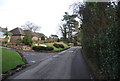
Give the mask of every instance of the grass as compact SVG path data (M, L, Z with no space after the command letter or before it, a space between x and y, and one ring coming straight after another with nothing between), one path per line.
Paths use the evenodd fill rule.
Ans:
M53 47L54 49L54 51L59 51L63 50L67 48L68 48L70 47L66 44L62 42L55 42L53 43L43 43L43 44L48 46L49 47ZM63 44L65 48L57 48L54 46L53 45L54 43L59 44Z
M2 74L2 51L0 49L0 74Z
M0 51L2 51L2 55L1 53L2 59L2 73L9 71L11 69L16 68L16 66L25 64L23 60L22 59L22 58L15 50L5 49L0 48Z

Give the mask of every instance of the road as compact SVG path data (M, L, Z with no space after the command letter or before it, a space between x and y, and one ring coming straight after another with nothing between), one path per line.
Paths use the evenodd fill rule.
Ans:
M36 63L51 57L57 53L45 53L37 52L29 51L17 50L18 52L22 54L27 61L27 63L30 63L28 64L33 65L33 63Z
M11 79L91 79L91 76L90 71L88 67L85 62L81 52L81 48L79 47L71 47L70 49L63 51L49 58L48 59L41 62L35 65L30 67L25 70L10 77L8 78Z

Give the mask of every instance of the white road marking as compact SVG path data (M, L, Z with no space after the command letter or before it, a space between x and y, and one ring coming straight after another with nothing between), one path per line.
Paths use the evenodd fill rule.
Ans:
M64 53L68 50L64 50L66 51L63 51L57 54L60 55L64 54Z
M53 57L58 57L58 55L54 55Z
M63 53L59 53L59 55L65 54Z
M72 52L74 51L70 51L68 52Z
M35 63L35 61L30 61L33 63Z

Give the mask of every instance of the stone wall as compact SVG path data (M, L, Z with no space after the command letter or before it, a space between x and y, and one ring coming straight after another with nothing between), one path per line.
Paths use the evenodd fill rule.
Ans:
M12 43L16 43L18 39L19 40L23 39L23 37L25 36L11 36L10 42Z
M30 47L26 45L21 46L16 44L3 44L4 47L15 48L13 49L25 50L31 50L31 47Z

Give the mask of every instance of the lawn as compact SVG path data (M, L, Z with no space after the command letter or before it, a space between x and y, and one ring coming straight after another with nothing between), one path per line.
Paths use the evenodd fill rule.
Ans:
M54 49L54 51L59 51L63 50L67 48L68 48L70 47L66 44L62 42L55 42L53 43L43 43L43 44L48 46L49 47L53 47ZM59 44L63 44L65 48L57 48L53 46L54 43Z
M0 51L2 51L2 54L0 56L2 56L2 73L3 73L10 70L11 69L12 69L19 65L25 64L21 57L15 50L3 49L0 48Z

